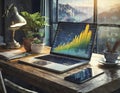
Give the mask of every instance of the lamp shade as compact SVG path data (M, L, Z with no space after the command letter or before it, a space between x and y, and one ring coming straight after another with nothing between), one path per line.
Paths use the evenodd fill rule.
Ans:
M26 21L18 12L17 8L14 6L13 5L13 9L10 11L12 12L11 21L10 28L17 28L15 27L19 28L23 26L24 24L25 26L27 22Z

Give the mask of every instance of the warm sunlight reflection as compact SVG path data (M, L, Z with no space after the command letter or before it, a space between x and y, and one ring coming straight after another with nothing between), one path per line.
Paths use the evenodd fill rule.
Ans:
M98 23L105 24L103 23L110 24L120 24L120 19L119 21L120 17L120 0L103 0L105 1L101 0L98 0Z
M120 0L97 0L98 4L98 8L101 10L99 12L108 10L112 8L114 8L118 6L120 6Z

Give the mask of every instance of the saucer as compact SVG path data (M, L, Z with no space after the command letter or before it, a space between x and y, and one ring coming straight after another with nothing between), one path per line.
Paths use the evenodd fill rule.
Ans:
M120 61L118 60L114 63L110 62L112 63L108 62L104 61L106 60L100 60L99 62L104 65L109 65L113 66L111 65L116 65L120 64Z

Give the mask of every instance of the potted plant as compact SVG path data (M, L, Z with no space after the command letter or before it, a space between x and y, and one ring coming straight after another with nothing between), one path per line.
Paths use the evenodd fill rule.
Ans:
M41 40L37 38L33 38L35 39L31 42L31 49L32 53L41 53L41 51L44 47L44 43L41 43Z
M25 37L23 41L23 43L24 46L27 52L31 51L31 41L32 43L33 44L38 44L38 40L40 45L42 42L43 44L44 34L44 27L48 25L45 20L46 17L41 15L39 12L33 13L34 14L30 13L26 12L28 11L24 11L20 13L22 14L21 15L26 19L27 23L25 26L21 27L21 28L24 32L25 33ZM27 41L27 43L25 42L24 41ZM35 39L36 38L38 39Z
M116 41L113 46L112 48L109 42L106 42L107 51L104 52L104 56L106 60L106 62L108 62L112 63L116 62L117 58L118 58L119 54L117 51L117 50L120 45L120 40L116 40Z

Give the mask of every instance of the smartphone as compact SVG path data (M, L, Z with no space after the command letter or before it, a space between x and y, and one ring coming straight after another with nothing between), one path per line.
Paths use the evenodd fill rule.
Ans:
M91 69L93 68L86 68L84 69L83 69L76 73L70 75L64 78L65 80L75 83L79 84L84 83L84 82L89 80L95 77L104 73L103 71L97 71L97 73L96 73Z

